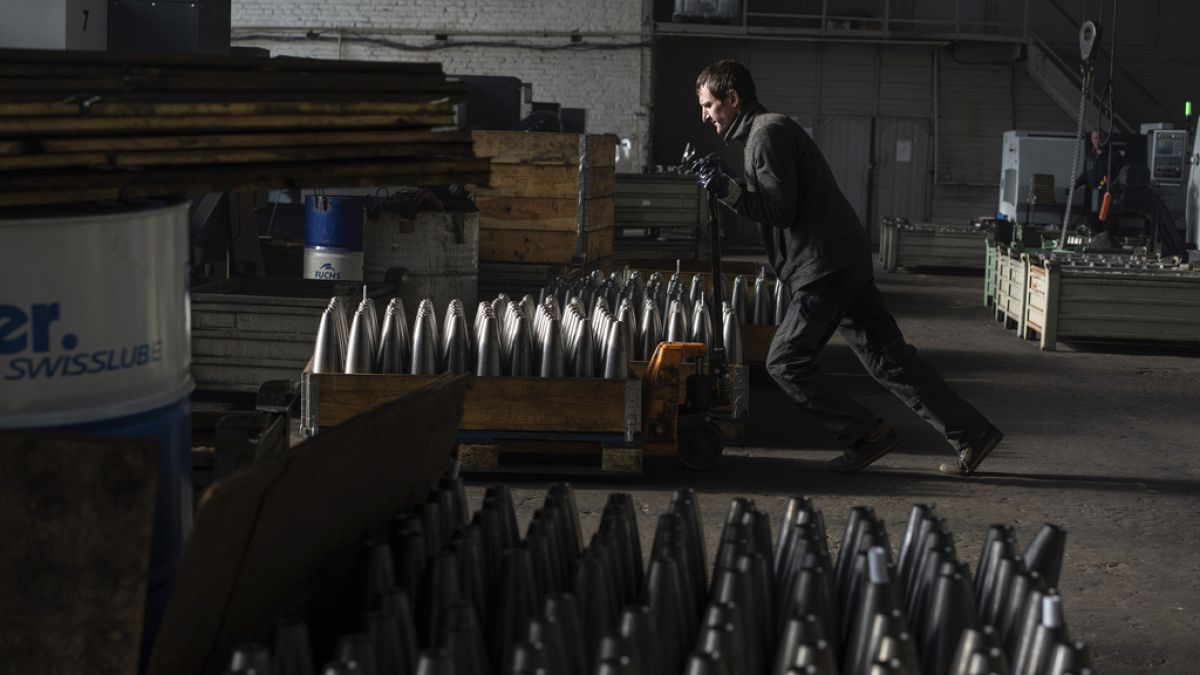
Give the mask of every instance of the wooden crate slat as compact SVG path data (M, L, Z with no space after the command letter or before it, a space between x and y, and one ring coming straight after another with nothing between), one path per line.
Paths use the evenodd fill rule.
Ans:
M481 261L568 264L576 256L577 242L576 232L490 229L480 231L480 244L479 257ZM612 255L613 229L607 228L588 233L587 260L595 260Z
M488 186L490 162L474 159L469 132L440 135L432 131L453 124L453 103L466 95L466 83L447 81L440 64L327 61L312 59L0 50L0 206L161 197L219 190L394 184L427 185L466 182Z
M0 207L23 206L42 204L62 204L86 201L110 201L200 194L231 189L260 190L287 188L304 189L326 187L335 181L337 185L347 187L372 187L381 184L405 184L419 186L440 186L449 184L478 182L486 178L487 173L471 172L428 172L402 173L385 168L361 168L354 170L342 170L336 175L323 171L319 165L310 170L257 174L251 172L231 173L205 180L193 179L177 182L153 184L120 184L85 188L65 186L0 191Z
M472 132L478 156L491 158L496 164L541 164L578 166L580 154L580 135L571 133L476 130ZM591 145L589 167L615 167L615 153L616 135L588 135Z
M46 139L35 142L45 152L130 151L243 148L302 145L312 146L405 143L439 143L454 144L471 142L469 133L461 131L433 131L425 129L406 130L366 130L354 131L332 130L311 130L300 132L211 134L197 134L153 136L75 138Z
M576 231L578 200L571 198L502 197L480 196L475 199L480 212L480 229L516 229L523 230ZM586 200L588 210L587 227L588 231L612 227L614 220L612 199L603 197Z
M41 154L25 155L6 155L0 152L0 171L50 169L76 167L96 167L108 165L110 161L108 153L98 152L78 153Z
M569 198L576 197L579 191L579 173L577 168L569 166L502 164L493 163L491 186L474 191L479 195L490 196ZM603 197L612 195L614 173L611 168L590 168L588 178L588 197Z
M88 107L88 114L95 116L182 116L205 115L298 115L315 114L370 115L442 114L452 112L452 106L448 101L438 102L376 102L342 101L226 102L220 101L188 103L164 103L106 102L102 101Z
M455 157L471 157L470 146L409 144L405 145L372 145L258 148L176 151L115 153L112 165L123 167L178 165L268 163L298 161L315 161L341 159L375 159L387 157L410 160L419 158L430 160ZM48 157L56 157L60 155L44 155Z
M206 115L163 117L90 117L0 118L0 136L63 135L89 133L116 133L171 132L264 129L343 129L359 127L392 128L442 126L454 122L450 114L390 114L386 115Z
M0 74L11 74L23 68L48 68L59 66L72 69L94 65L125 68L188 69L234 69L240 72L251 69L262 72L298 71L303 72L375 72L397 74L442 74L442 64L435 62L386 63L374 61L312 59L304 57L278 56L267 59L253 57L159 53L80 51L57 51L30 49L1 49L0 54Z
M102 100L89 105L57 102L0 102L0 117L23 116L161 116L230 115L362 114L432 114L452 112L449 101L437 102L374 102L352 101L202 101L180 102L113 102Z
M558 431L578 433L624 433L626 381L585 378L474 377L464 402L461 431ZM350 417L419 388L440 376L394 375L309 375L318 382L318 420L321 428L340 424Z
M165 92L206 92L307 91L311 95L317 92L382 91L415 92L430 94L431 98L462 93L466 90L461 83L447 82L443 76L434 74L410 74L395 78L381 77L377 74L353 71L339 73L317 74L295 71L281 71L271 72L244 70L233 73L226 71L197 69L177 70L129 68L118 71L95 71L89 76L82 69L68 76L0 76L0 89L10 92L62 92L75 95L118 91Z

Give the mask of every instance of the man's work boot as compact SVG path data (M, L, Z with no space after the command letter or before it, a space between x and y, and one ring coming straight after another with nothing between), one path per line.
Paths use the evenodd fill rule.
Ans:
M896 448L899 440L898 436L886 421L880 419L874 427L867 434L855 441L839 456L830 461L827 465L828 470L836 472L849 473L859 471Z
M953 464L949 463L942 463L939 467L939 471L944 474L954 476L967 476L973 474L981 463L999 443L1005 434L993 425L989 424L985 431L967 444L959 453L959 461Z

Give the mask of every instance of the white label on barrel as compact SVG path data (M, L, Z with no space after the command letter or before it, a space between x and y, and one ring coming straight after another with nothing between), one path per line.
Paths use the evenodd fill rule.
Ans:
M72 424L138 413L176 401L190 391L186 263L187 205L102 216L0 222L0 251L6 252L0 274L0 428Z

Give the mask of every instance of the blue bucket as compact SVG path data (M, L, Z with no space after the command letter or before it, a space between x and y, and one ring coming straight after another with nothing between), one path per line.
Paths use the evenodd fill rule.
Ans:
M364 196L338 196L310 195L305 198L305 234L304 277L313 279L362 281L362 272L364 213L368 198Z
M0 220L0 248L5 262L0 267L0 429L47 430L81 435L148 439L159 443L159 468L143 636L143 651L153 642L192 520L189 399L191 391L187 259L189 250L187 202L149 207L58 213Z

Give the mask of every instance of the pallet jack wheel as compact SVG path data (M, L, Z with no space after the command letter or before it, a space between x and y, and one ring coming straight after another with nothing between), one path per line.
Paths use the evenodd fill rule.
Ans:
M719 429L713 423L705 422L694 425L689 425L680 429L677 446L680 460L686 468L694 470L704 470L710 468L723 451L724 439Z

